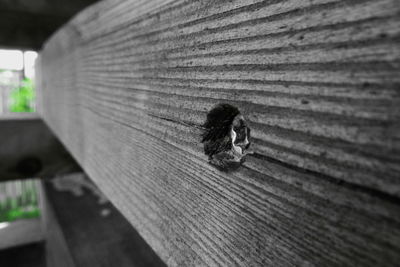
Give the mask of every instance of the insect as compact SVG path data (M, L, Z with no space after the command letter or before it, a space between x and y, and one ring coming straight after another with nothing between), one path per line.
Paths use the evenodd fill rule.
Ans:
M209 163L224 171L235 170L245 161L245 156L249 154L250 140L250 130L243 116L237 108L229 104L222 103L216 106L208 113L206 122L203 126L204 130L202 137L202 142L204 145L204 153L208 156Z

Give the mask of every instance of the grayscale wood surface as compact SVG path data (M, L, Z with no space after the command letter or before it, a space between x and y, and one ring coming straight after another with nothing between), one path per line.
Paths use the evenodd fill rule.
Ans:
M396 266L400 261L400 112L400 46L400 5L398 0L322 0L306 1L244 0L201 1L122 0L103 1L79 14L48 41L40 56L40 111L46 122L92 178L169 266ZM220 172L208 164L200 142L201 127L209 110L217 103L229 103L238 107L250 122L254 153L238 171L231 173Z

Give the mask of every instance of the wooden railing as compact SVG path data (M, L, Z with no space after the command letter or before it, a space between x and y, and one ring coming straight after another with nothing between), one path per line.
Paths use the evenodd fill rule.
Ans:
M39 110L45 121L91 177L167 264L173 266L394 266L400 262L400 172L399 113L400 6L397 0L353 1L324 0L310 1L270 1L265 0L195 1L122 0L101 2L79 14L48 41L40 55L39 72ZM238 108L246 119L251 130L251 148L254 152L239 169L231 172L221 171L209 164L201 143L202 127L208 113L217 103L228 103Z

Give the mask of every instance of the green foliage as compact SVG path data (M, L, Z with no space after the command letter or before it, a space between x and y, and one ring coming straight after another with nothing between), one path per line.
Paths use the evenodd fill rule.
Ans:
M8 222L23 219L36 218L40 216L40 212L38 196L38 184L32 183L33 182L28 180L26 181L16 181L12 182L0 183L0 194L3 194L7 197L0 202L0 222ZM17 188L22 188L18 191Z
M13 209L5 211L0 212L0 222L8 222L17 220L21 219L25 219L36 218L40 216L40 209L37 207L32 206L28 207L17 207Z
M12 90L10 96L11 101L10 110L12 112L34 112L34 106L35 94L33 82L31 79L26 78L22 82L22 86L19 87Z

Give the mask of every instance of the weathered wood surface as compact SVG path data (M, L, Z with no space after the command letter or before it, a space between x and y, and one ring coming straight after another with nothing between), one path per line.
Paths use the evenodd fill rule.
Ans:
M37 114L28 114L10 114L0 116L0 181L16 179L20 179L36 177L52 177L59 174L74 172L81 170L79 166L61 144Z
M243 0L215 1L104 1L80 14L49 40L41 54L41 113L46 121L92 178L169 266L396 266L400 261L400 147L399 136L400 6L398 0L350 1L326 0L305 1ZM248 119L252 130L254 154L238 172L222 173L208 164L200 143L201 126L211 108L222 101L237 106Z

